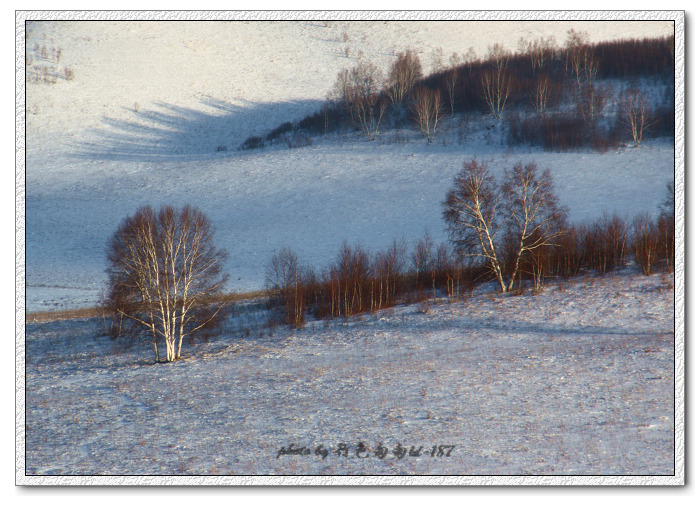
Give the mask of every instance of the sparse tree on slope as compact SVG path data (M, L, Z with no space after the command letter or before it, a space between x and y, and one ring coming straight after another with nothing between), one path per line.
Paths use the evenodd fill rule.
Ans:
M639 147L642 141L644 132L648 130L655 122L649 101L638 89L632 89L624 92L621 96L619 104L619 120L626 128L633 138L634 146Z
M577 83L577 88L579 92L584 85L590 85L597 74L599 66L599 60L594 56L589 36L587 32L579 32L572 29L567 32L567 40L565 44L565 62L568 70Z
M502 114L508 103L513 86L511 77L507 70L508 63L511 58L511 53L506 50L501 45L497 44L489 47L487 57L491 64L492 68L485 70L481 77L482 90L483 98L495 119L500 119Z
M450 67L444 77L444 83L448 98L448 102L450 107L450 114L454 114L455 108L456 93L458 88L459 76L458 68L461 63L460 57L455 52L450 58Z
M528 57L534 74L544 67L545 63L552 58L556 44L554 36L553 36L546 39L541 37L532 41L529 41L521 37L518 44L520 52Z
M532 105L536 113L541 117L544 115L548 108L553 96L554 85L550 77L545 75L543 75L538 77L535 86L535 88L531 95Z
M410 107L414 120L418 125L422 135L427 139L428 143L431 143L435 135L438 123L442 120L445 115L445 109L440 89L432 90L422 86L417 88L412 95Z
M579 97L576 104L579 115L585 122L591 126L595 125L603 115L607 100L606 93L597 89L597 88L592 85L588 85L581 89Z
M334 97L339 100L350 116L352 123L363 132L370 141L376 139L380 125L388 104L387 99L380 90L382 79L382 72L377 66L369 62L361 62L352 69L344 69L338 74L333 93Z

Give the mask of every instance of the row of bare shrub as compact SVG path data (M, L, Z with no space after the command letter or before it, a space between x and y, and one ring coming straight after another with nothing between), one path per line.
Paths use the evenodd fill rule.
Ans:
M605 274L625 265L631 257L644 274L648 275L655 271L664 269L670 271L674 269L674 236L675 230L673 217L664 213L654 220L648 213L638 215L630 220L626 220L617 215L605 215L594 222L567 226L557 245L539 249L527 258L520 275L530 277L536 286L543 277L560 278L568 278L580 275L585 272Z
M436 247L428 233L415 243L413 251L409 253L404 241L394 241L386 250L372 254L359 245L352 247L346 242L341 246L334 262L319 274L312 268L302 266L295 253L288 248L276 252L268 265L266 283L272 306L277 308L280 322L300 327L310 313L317 319L346 317L393 307L401 302L413 302L440 295L453 300L472 288L475 282L484 276L484 270L478 267L467 268L450 254L445 243Z
M272 306L277 309L279 322L300 327L310 315L317 319L346 317L393 307L398 304L416 302L433 297L445 297L452 301L472 291L476 284L491 281L488 267L481 265L467 265L450 253L446 244L436 245L428 232L416 242L410 254L404 241L395 241L384 251L372 254L360 246L351 247L347 242L342 245L333 263L320 273L307 266L303 266L294 252L288 248L276 252L268 265L266 282ZM641 214L630 220L626 220L617 215L605 215L594 222L567 226L557 245L538 248L523 258L517 270L515 289L529 287L539 290L546 279L566 279L589 272L605 274L623 266L632 258L646 276L657 270L673 271L674 265L674 222L672 214L664 213L654 220L649 214ZM511 270L514 259L505 254L505 268Z

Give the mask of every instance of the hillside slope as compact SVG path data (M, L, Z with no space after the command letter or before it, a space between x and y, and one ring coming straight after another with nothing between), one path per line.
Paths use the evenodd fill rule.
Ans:
M554 35L560 44L569 28L588 31L592 41L620 38L669 35L672 23L552 22L543 23L445 22L130 22L44 22L29 24L27 46L32 62L28 65L26 153L26 237L27 307L30 311L94 305L104 285L104 244L121 220L141 205L193 203L210 216L218 231L218 242L232 253L227 268L232 278L231 289L248 290L262 287L265 264L275 249L291 245L304 260L323 268L344 239L378 249L402 235L410 242L428 229L439 240L444 240L439 204L452 178L465 159L477 156L499 170L519 161L532 161L552 170L562 201L570 207L573 219L596 217L606 211L630 214L655 209L673 172L673 146L663 142L605 155L585 153L564 155L527 151L508 151L475 123L462 143L446 140L427 147L414 132L396 137L388 133L373 145L356 138L314 140L314 146L292 151L275 150L241 154L235 150L245 138L315 111L330 89L339 69L355 64L359 55L386 69L394 54L408 47L417 48L427 70L434 50L442 48L445 60L454 51L464 53L472 46L479 56L496 41L515 50L518 39ZM42 76L55 78L55 85L42 82Z

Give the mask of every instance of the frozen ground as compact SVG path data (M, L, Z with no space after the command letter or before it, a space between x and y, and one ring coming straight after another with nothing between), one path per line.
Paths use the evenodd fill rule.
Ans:
M210 216L217 229L217 243L230 252L231 290L246 291L262 287L265 265L275 249L290 245L306 263L325 268L344 239L378 251L396 238L405 237L410 244L428 229L437 241L445 239L439 205L462 162L475 156L489 162L497 172L521 160L551 169L559 195L576 221L614 211L626 215L656 210L673 175L674 152L670 142L656 142L618 152L563 154L507 150L485 127L483 119L474 118L459 141L447 124L433 146L426 146L416 132L385 132L375 144L355 138L313 139L314 145L297 150L277 149L242 153L235 150L245 139L317 110L342 68L356 64L360 56L386 69L396 53L413 46L420 54L425 72L431 71L433 56L441 48L444 63L453 52L463 53L472 48L482 57L490 44L501 43L514 50L520 37L554 36L561 45L569 28L588 32L593 40L668 35L674 26L667 22L553 22L541 23L453 22L277 22L77 22L36 22L28 26L27 48L32 62L28 63L26 154L26 304L28 312L94 306L104 286L105 244L121 220L142 205L193 204ZM44 75L57 78L55 84L31 81Z
M26 470L29 475L168 475L289 474L578 475L672 475L674 471L674 344L673 277L661 273L646 278L630 270L614 276L581 278L563 285L550 285L540 295L505 296L489 292L486 287L461 303L406 306L348 321L312 322L299 331L265 329L261 312L254 304L237 306L221 339L185 350L186 361L152 366L152 350L144 343L125 351L103 336L101 320L27 324L26 427ZM310 448L311 455L277 455L289 446ZM413 446L421 455L398 457ZM357 453L360 441L371 451ZM349 446L346 458L340 444Z

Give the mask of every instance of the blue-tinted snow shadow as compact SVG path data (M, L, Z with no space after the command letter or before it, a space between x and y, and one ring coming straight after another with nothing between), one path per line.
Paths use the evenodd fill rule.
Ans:
M200 101L204 107L195 109L164 103L155 103L151 109L142 109L135 105L131 113L132 119L103 118L101 127L89 130L84 139L75 145L75 156L80 159L143 162L157 162L199 160L212 158L237 152L241 144L250 136L265 136L268 131L287 121L294 121L319 110L322 102L313 100L288 101L275 103L256 103L238 100L236 104L209 97Z
M495 321L488 316L450 317L432 317L423 315L421 310L417 309L405 315L409 318L399 323L382 323L376 330L396 331L410 329L410 331L425 335L442 332L453 332L469 334L488 334L499 333L522 336L554 336L554 335L592 338L605 336L644 337L654 337L672 335L672 331L662 328L650 330L642 330L635 328L628 328L623 321L619 327L588 325L577 325L551 324L540 322L521 322L515 321L505 322ZM349 320L351 325L355 324L354 320ZM343 324L344 320L335 320Z

